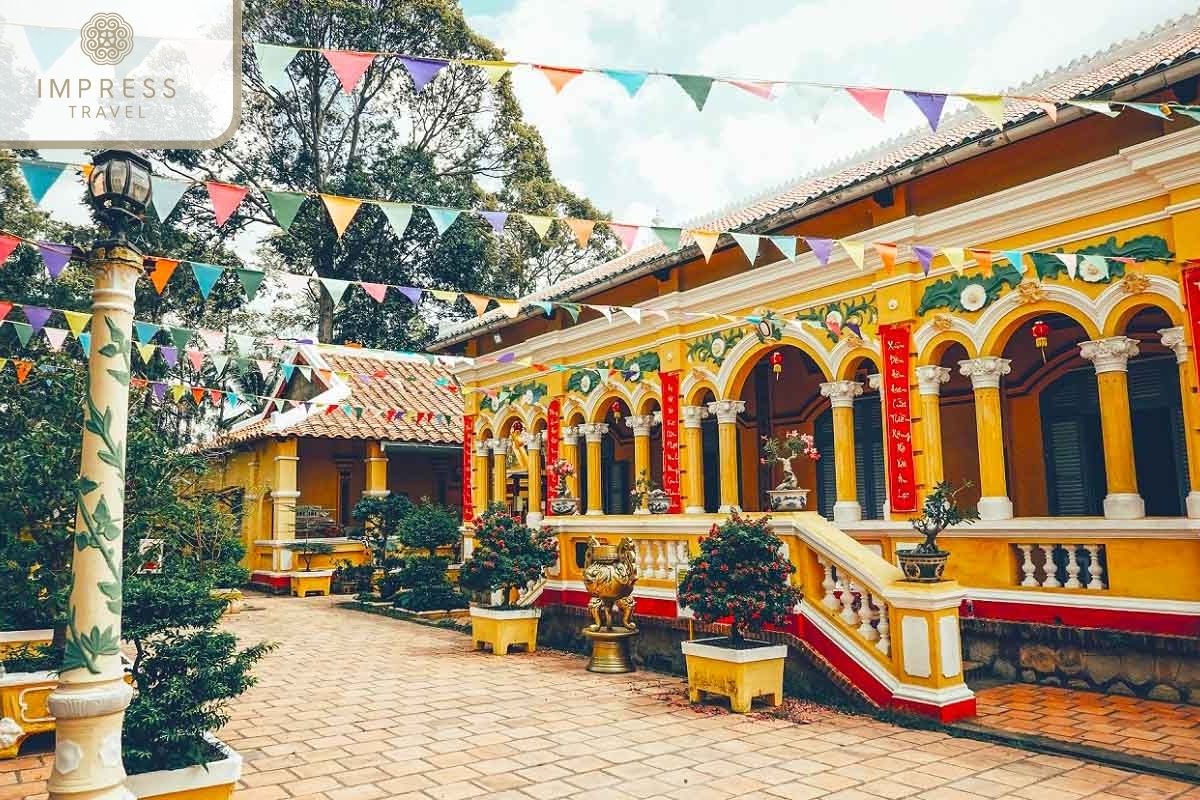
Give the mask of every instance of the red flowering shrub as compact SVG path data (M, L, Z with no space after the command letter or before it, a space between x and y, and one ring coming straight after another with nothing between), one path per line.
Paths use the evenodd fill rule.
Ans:
M479 518L475 534L475 546L470 558L464 563L459 574L459 586L474 592L488 593L501 589L505 603L509 602L514 592L539 579L545 569L554 563L558 555L557 538L550 532L535 533L518 517L501 505L493 505Z
M693 609L698 618L709 623L725 617L732 617L731 639L734 644L740 644L747 634L761 631L764 624L781 624L799 601L801 595L789 582L795 567L781 555L782 542L768 527L768 515L753 520L735 513L727 521L714 527L700 542L700 552L691 560L688 572L678 590L681 603Z

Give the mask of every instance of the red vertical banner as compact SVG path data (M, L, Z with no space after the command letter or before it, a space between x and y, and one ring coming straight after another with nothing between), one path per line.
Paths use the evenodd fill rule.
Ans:
M462 488L462 518L464 523L472 521L475 517L473 502L473 467L474 433L475 415L464 415L463 422Z
M682 508L680 489L680 454L679 431L680 402L679 387L679 372L659 372L662 398L662 483L663 489L670 497L669 513L676 514L681 512Z
M1191 344L1195 348L1200 349L1200 260L1192 260L1187 262L1181 273L1185 306L1187 315Z
M912 422L910 392L910 366L911 332L907 324L885 324L879 326L882 356L882 408L888 461L889 495L889 507L891 512L915 512L918 506L915 465L912 453Z
M561 422L561 399L556 397L549 401L547 414L546 440L543 445L545 457L546 490L544 500L544 516L552 516L551 501L558 493L559 477L553 466L559 459L560 446L562 437Z

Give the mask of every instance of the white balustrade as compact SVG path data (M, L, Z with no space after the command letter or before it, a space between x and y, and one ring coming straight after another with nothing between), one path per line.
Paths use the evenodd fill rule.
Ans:
M1106 590L1107 586L1102 562L1105 557L1104 544L1055 543L1037 544L1015 543L1020 571L1018 586L1030 588ZM1063 555L1056 560L1055 555L1059 550Z
M890 611L886 603L879 599L878 604L876 628L878 636L876 644L877 649L886 656L890 654L890 630L889 615Z
M889 611L886 602L866 587L863 581L856 580L845 567L841 567L819 554L816 559L822 570L822 581L820 585L823 593L820 603L830 615L831 619L871 644L884 656L890 656L890 632Z
M668 581L673 579L678 569L687 567L690 559L687 542L684 540L636 539L639 576L644 579Z

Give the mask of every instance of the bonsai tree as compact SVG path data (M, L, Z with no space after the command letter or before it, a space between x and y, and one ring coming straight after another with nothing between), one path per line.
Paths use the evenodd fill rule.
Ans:
M567 478L575 474L575 470L571 463L564 459L560 459L551 464L548 471L558 477L556 495L558 497L568 497L568 491Z
M726 617L731 617L730 639L733 647L741 647L748 633L760 632L764 625L782 623L800 599L800 594L788 581L796 568L781 555L782 541L769 530L767 515L754 520L734 513L727 522L712 527L708 535L701 539L699 553L691 559L688 572L679 587L680 602L693 609L697 617L708 624Z
M792 465L793 459L803 456L815 461L820 458L820 451L816 448L813 435L792 430L783 437L762 437L763 441L761 464L778 464L783 468L784 478L774 491L784 491L796 489L798 484Z
M960 524L972 524L980 518L976 508L963 509L959 507L957 500L959 493L971 487L971 481L965 481L957 488L952 488L948 482L942 481L936 485L931 493L925 498L921 516L911 520L912 527L926 538L914 548L915 552L926 554L938 554L942 553L937 543L937 537L944 529Z
M285 547L288 551L298 554L304 562L304 572L310 572L313 558L319 555L331 555L334 551L333 545L327 542L322 542L304 539L286 543Z
M649 495L660 488L659 484L651 479L648 470L644 470L636 481L633 488L630 492L631 501L634 508L640 508Z
M557 538L550 532L534 532L516 515L510 512L502 505L497 504L488 508L479 518L475 534L475 547L470 558L464 563L459 575L459 586L476 593L489 595L498 590L502 593L502 607L510 604L522 588L542 577L545 569L553 564L558 556Z
M389 562L393 560L394 542L403 521L412 508L412 503L406 496L395 494L384 497L364 497L353 507L352 516L359 525L350 531L348 536L361 540L372 555L375 569L387 569L395 565Z
M397 606L416 611L457 608L465 606L465 601L449 582L446 576L449 559L436 553L438 549L455 544L459 537L459 519L452 510L423 499L420 504L413 506L402 522L399 535L400 541L408 548L426 551L426 556L407 556L398 574L399 583L406 589L397 594L395 602Z

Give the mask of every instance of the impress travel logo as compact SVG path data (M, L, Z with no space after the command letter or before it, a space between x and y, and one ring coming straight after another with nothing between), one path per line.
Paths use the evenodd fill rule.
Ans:
M128 147L212 148L233 135L239 119L241 78L241 0L191 0L187 3L146 3L141 0L43 0L22 13L0 18L0 85L5 86L10 101L0 106L0 147L91 147L117 144Z

